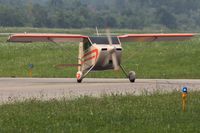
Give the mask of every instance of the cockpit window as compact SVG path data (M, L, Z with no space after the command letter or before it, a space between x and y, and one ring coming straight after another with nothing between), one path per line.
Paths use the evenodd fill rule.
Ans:
M83 42L83 46L84 50L85 50L89 49L92 45L88 39L84 39Z
M94 44L105 45L109 45L108 37L90 37L90 39L93 45ZM120 43L117 37L111 37L112 41L112 44L120 44Z

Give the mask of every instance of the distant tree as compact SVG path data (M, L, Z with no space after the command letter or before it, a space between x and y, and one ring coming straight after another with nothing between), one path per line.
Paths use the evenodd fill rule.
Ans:
M109 15L105 17L105 21L106 23L105 27L111 27L112 28L117 27L117 21L115 17L110 15Z
M157 13L159 20L160 23L171 29L177 28L176 18L173 16L173 14L169 12L165 9L164 8L160 8L157 12Z
M193 0L191 1L185 0L123 0L0 0L0 26L24 26L43 27L47 27L70 28L74 28L93 27L97 26L103 28L107 27L118 28L131 28L135 29L150 28L158 28L162 26L162 25L170 29L193 30L200 30L200 13L199 9L200 5L200 0Z
M35 27L48 27L47 23L48 21L48 16L47 12L41 5L37 4L36 3L33 7L33 18L34 16L33 25Z
M24 26L24 21L25 21L24 17L20 14L20 11L17 11L13 9L10 7L4 6L0 6L0 26Z
M51 7L62 7L63 5L63 0L50 0L50 2L49 3Z

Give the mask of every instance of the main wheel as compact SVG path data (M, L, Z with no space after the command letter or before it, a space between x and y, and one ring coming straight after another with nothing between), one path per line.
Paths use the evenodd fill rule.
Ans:
M80 71L78 71L76 75L77 81L77 83L81 83L82 81L82 72Z
M128 77L130 81L130 82L134 83L136 78L136 73L134 71L130 71Z
M77 79L77 83L81 83L82 81L82 79Z

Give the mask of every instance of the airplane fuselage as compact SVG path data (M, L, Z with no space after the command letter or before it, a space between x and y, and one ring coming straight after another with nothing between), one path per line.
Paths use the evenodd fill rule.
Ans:
M91 71L98 71L114 69L113 65L113 61L111 56L111 52L114 50L116 54L118 64L120 65L121 61L122 51L122 47L120 42L117 36L113 42L113 43L116 43L111 45L106 41L107 39L107 37L90 37L89 39L84 41L83 43L83 47L82 64L81 62L83 70L87 70L91 68L92 67Z

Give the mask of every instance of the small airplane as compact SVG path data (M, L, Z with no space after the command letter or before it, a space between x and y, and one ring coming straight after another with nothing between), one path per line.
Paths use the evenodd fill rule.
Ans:
M20 42L24 43L39 42L52 42L56 43L71 42L75 42L79 43L79 47L78 64L69 64L65 66L74 66L78 67L78 71L76 75L77 81L79 83L81 83L83 79L87 76L89 72L94 71L114 70L118 70L121 69L125 75L130 81L131 82L135 82L136 78L136 74L134 71L130 71L128 74L121 63L122 59L122 42L142 42L165 41L177 41L186 40L191 38L195 35L190 33L162 34L130 34L115 36L111 36L108 30L106 36L87 36L76 34L41 34L37 33L31 34L32 33L14 34L10 36L9 35L8 42Z

